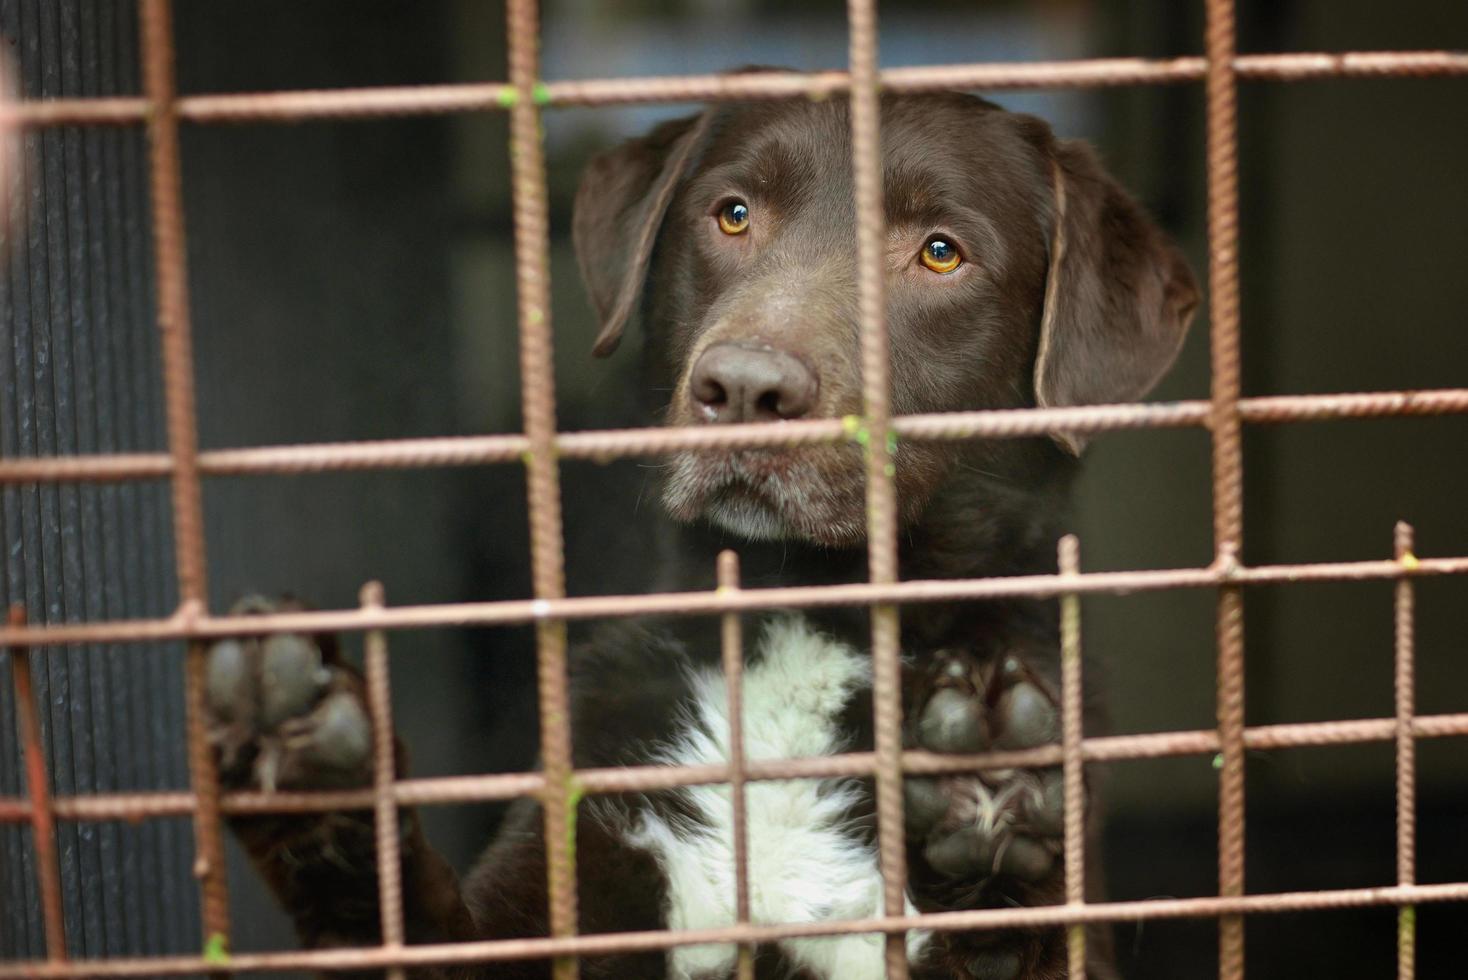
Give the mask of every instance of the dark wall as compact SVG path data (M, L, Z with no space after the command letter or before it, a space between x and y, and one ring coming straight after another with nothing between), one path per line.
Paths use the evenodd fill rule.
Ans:
M1468 345L1461 324L1468 283L1458 271L1468 248L1468 131L1458 124L1468 85L1463 79L1385 79L1242 85L1240 107L1244 393L1248 395L1452 387L1468 379ZM1397 519L1417 526L1419 555L1462 554L1468 539L1461 503L1468 480L1468 418L1295 423L1245 431L1245 558L1253 564L1388 558ZM1248 869L1250 891L1367 886L1394 881L1392 752L1389 744L1250 754ZM1246 598L1248 721L1255 724L1385 716L1392 713L1392 584L1361 583L1254 588ZM1098 444L1080 489L1082 546L1091 567L1202 565L1210 556L1208 441L1204 433L1112 435ZM1087 601L1087 644L1105 660L1116 729L1127 732L1210 727L1214 713L1212 597L1199 593ZM1108 856L1116 898L1207 894L1216 887L1215 775L1206 758L1108 766L1114 820ZM1190 245L1197 269L1205 268L1201 89L1117 92L1102 150ZM1241 51L1458 48L1468 39L1468 7L1432 1L1393 5L1336 1L1240 4ZM1395 916L1382 910L1250 919L1250 977L1295 977L1310 971L1345 977L1389 975L1394 961ZM1461 711L1468 705L1468 663L1462 655L1468 623L1468 585L1459 579L1420 582L1418 594L1418 710ZM1460 880L1468 871L1463 835L1468 757L1460 740L1420 743L1422 880ZM1211 972L1212 924L1152 924L1122 931L1122 947L1135 953L1129 976L1203 976ZM1117 4L1113 27L1134 52L1162 56L1201 51L1201 5ZM1451 939L1468 920L1463 907L1443 906L1421 912L1422 974L1452 976ZM1158 398L1207 397L1207 309Z
M55 129L23 137L17 172L7 174L10 207L0 229L0 457L156 450L163 446L143 141L140 131ZM6 486L0 489L0 601L25 604L30 621L52 623L168 614L176 604L170 567L172 551L166 487L146 482L121 486ZM62 794L182 788L188 783L183 754L180 656L172 645L60 647L31 655L40 721L53 792ZM187 821L169 819L145 823L60 824L57 839L69 952L73 955L115 955L196 950L198 932ZM139 90L132 4L100 0L0 2L0 31L19 64L20 90L28 97L125 94ZM0 824L0 957L42 956L44 946L29 830ZM0 795L24 793L8 653L0 650Z

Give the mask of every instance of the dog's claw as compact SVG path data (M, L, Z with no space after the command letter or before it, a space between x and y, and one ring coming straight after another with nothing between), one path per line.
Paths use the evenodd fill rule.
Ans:
M1056 872L1063 821L1063 787L1060 771L1016 768L937 778L909 778L906 783L908 837L919 849L923 860L939 875L955 880L1006 877L1033 884L1044 881ZM1014 656L993 664L979 665L960 655L942 656L930 677L933 691L916 711L914 738L919 747L940 753L1030 749L1058 740L1059 714L1056 703L1039 680Z

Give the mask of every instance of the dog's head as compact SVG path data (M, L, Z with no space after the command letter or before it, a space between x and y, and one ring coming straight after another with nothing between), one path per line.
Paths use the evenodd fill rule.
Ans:
M1131 401L1145 395L1173 362L1199 295L1182 254L1080 144L1055 139L1045 124L966 95L886 97L882 106L888 326L891 340L892 409L896 414ZM574 238L582 272L603 326L595 350L604 356L615 348L635 307L643 312L653 384L671 391L665 421L679 426L861 414L856 238L847 101L736 105L667 123L592 160L575 200ZM864 536L863 463L856 445L730 452L685 452L674 459L663 495L670 512L682 521L705 519L752 538L796 538L831 546L856 545ZM899 445L896 474L902 519L917 522L937 491L961 469L993 469L1004 454L925 443ZM1050 453L1080 454L1081 439L1057 433Z

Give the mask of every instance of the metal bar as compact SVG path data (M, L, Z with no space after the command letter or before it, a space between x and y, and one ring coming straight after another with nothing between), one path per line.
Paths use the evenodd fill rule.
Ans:
M129 454L118 453L5 459L0 461L0 484L65 481L114 482L131 480L164 478L172 474L172 461L165 453Z
M857 269L863 416L869 582L880 585L898 582L897 509L890 421L889 345L885 300L886 264L885 217L879 92L876 0L848 0L851 147L857 232ZM869 610L872 636L874 739L876 761L875 786L879 858L885 915L896 916L904 911L907 872L902 769L900 628L898 607L889 603L874 605ZM905 980L908 976L905 936L897 932L886 936L885 957L887 980Z
M364 636L364 657L367 695L373 730L373 799L380 924L383 948L399 949L405 944L402 894L401 857L397 803L394 796L395 768L395 742L392 718L388 656L385 633L375 629ZM382 583L373 581L361 589L361 603L364 608L382 608L386 600ZM389 980L405 980L402 968L396 967L389 970Z
M169 0L144 0L139 9L145 95L149 98L149 171L159 328L163 358L163 383L172 483L172 501L178 587L183 608L201 610L208 607L201 488L198 467L192 348L187 278L171 10ZM195 874L200 880L204 942L210 950L228 950L230 928L224 855L218 809L219 783L212 747L208 741L205 708L206 649L197 639L188 645L185 668L187 710L186 729L190 777L198 802L194 816Z
M1415 882L1416 785L1416 749L1413 731L1415 691L1415 635L1413 583L1404 574L1395 585L1394 620L1395 647L1394 668L1397 824L1396 829L1397 885L1410 886ZM1398 980L1414 980L1416 973L1416 955L1415 907L1404 904L1398 911ZM1394 555L1405 571L1415 562L1413 528L1405 522L1398 522L1394 535Z
M198 124L231 124L499 111L514 107L519 95L512 83L481 83L194 95L177 100L179 118ZM1030 90L1194 83L1206 77L1206 60L1197 56L1168 59L1119 58L905 67L884 70L880 77L883 90L898 94L955 89ZM834 70L808 73L777 72L754 75L708 75L552 81L532 93L536 103L547 107L828 97L850 90L848 73ZM1405 51L1311 52L1239 55L1234 59L1235 73L1243 80L1285 82L1332 78L1468 76L1468 53L1446 50ZM128 125L146 122L149 101L135 96L21 101L0 110L0 124L33 128L69 125Z
M1083 755L1083 684L1081 651L1080 598L1077 593L1065 593L1061 598L1061 640L1062 762L1063 770L1065 891L1067 905L1078 906L1085 905L1085 780ZM1086 980L1086 930L1083 924L1073 924L1066 930L1070 980ZM1058 567L1061 578L1077 576L1080 572L1078 539L1072 534L1061 538L1058 551Z
M1207 146L1211 379L1211 415L1215 565L1226 570L1237 566L1242 558L1243 508L1242 425L1239 404L1241 386L1238 257L1237 100L1234 0L1206 0L1205 75ZM1245 798L1243 593L1239 584L1228 584L1218 590L1216 624L1218 651L1217 709L1221 763L1219 775L1219 895L1230 898L1244 895ZM1219 980L1244 980L1244 924L1241 916L1231 915L1219 919Z
M506 434L252 447L199 452L198 469L204 476L275 475L361 470L471 466L522 462L529 445L525 435ZM1208 426L1211 403L1202 400L1166 403L993 410L894 416L891 428L901 440L952 441L976 438L1025 438L1062 431L1091 434L1107 431ZM557 433L553 447L558 458L605 462L632 456L656 456L686 449L723 449L840 443L852 440L860 431L856 420L823 419L710 427L648 428ZM1468 388L1443 390L1255 397L1239 400L1241 420L1255 424L1468 413ZM66 481L116 481L166 478L174 471L167 453L95 454L0 460L0 484Z
M62 886L56 845L55 816L49 785L44 748L32 682L30 651L23 647L10 647L10 654L17 720L23 751L28 797L23 804L32 830L32 842L36 857L37 881L41 898L47 957L53 964L67 961L66 933L62 900ZM10 607L7 619L11 626L22 626L26 621L25 607L17 604Z
M539 82L539 26L536 0L509 0L507 7L508 65L515 98L511 107L510 134L522 401L527 450L526 462L533 589L537 601L558 600L565 596L562 524L558 462L555 455L556 417L548 258L550 250L547 190L537 93ZM537 621L537 674L542 765L546 780L541 802L543 808L551 937L571 937L577 929L577 909L574 828L575 789L572 763L565 621ZM556 980L575 980L580 969L575 958L558 958L552 967Z
M183 601L204 605L207 594L197 456L192 351L177 120L173 105L175 80L170 0L144 0L140 11L145 60L145 85L154 105L150 128L150 183L157 286L157 316L163 353L165 398L172 481L178 588Z
M1421 558L1406 573L1397 561L1383 560L1277 565L1223 569L1217 567L1082 573L1068 582L1053 574L946 580L909 580L883 585L867 583L746 589L724 594L716 590L612 596L584 596L550 600L532 599L277 613L254 616L211 616L184 610L170 618L121 620L0 628L0 645L54 646L58 645L196 639L210 640L240 635L322 631L361 632L370 629L420 629L450 626L516 625L553 620L578 620L663 615L705 615L795 607L820 608L890 602L899 604L1029 597L1054 597L1066 592L1119 595L1176 589L1216 587L1224 583L1257 586L1303 582L1343 582L1468 574L1468 556Z
M726 688L728 723L728 781L732 814L732 846L735 886L735 924L744 925L750 922L746 792L746 766L743 730L743 677L742 628L739 613L724 614L721 621L721 656ZM738 555L732 549L719 553L717 564L718 589L723 593L740 589L740 571ZM736 972L737 980L754 980L754 948L749 943L738 946Z
M1258 894L1244 896L1159 899L1122 902L985 909L903 916L776 925L731 926L713 929L635 932L408 946L396 952L379 947L240 954L230 957L230 972L367 970L392 965L419 967L567 956L612 955L693 945L771 942L788 938L882 933L896 934L915 929L938 931L1057 928L1076 922L1091 924L1351 909L1397 905L1468 901L1468 883ZM209 970L210 962L200 957L157 957L89 960L82 966L59 968L42 961L22 961L0 964L0 980L32 980L50 977L143 977L184 975Z
M544 789L544 776L539 772L398 780L391 790L397 805L449 805L536 796ZM1245 729L1245 746L1252 751L1394 741L1396 737L1396 719L1383 718L1262 726ZM58 820L128 820L188 815L195 805L192 792L146 792L130 794L97 794L53 798L53 810ZM704 765L684 767L640 766L579 770L578 786L587 795L648 791L731 782L732 766ZM1220 748L1216 729L1084 738L1079 749L1084 762L1106 762L1215 754ZM373 789L313 792L230 792L222 797L222 812L231 815L369 809L377 802ZM975 754L940 754L911 750L904 753L903 768L909 774L930 775L1023 767L1037 768L1064 764L1060 745L1033 749ZM745 781L854 777L870 776L876 763L873 752L795 759L745 762ZM1410 730L1414 739L1468 736L1468 713L1413 717ZM28 822L31 812L26 799L0 797L0 822Z

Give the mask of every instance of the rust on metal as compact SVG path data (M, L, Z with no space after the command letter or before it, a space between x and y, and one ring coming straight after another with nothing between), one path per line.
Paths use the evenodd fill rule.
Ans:
M1403 886L1414 884L1416 875L1416 751L1414 730L1415 696L1415 644L1414 587L1410 577L1404 574L1396 582L1394 602L1394 693L1395 711L1397 884ZM1416 973L1415 908L1405 904L1398 911L1398 980L1414 980ZM1394 556L1405 572L1415 561L1413 527L1400 521L1394 530Z
M747 769L743 728L743 654L742 625L738 612L728 612L721 617L721 660L726 689L726 709L728 717L728 780L732 816L731 843L734 868L736 925L750 922L746 791ZM725 592L738 590L740 586L740 569L738 555L732 549L719 553L716 571L719 590ZM751 944L739 944L736 965L736 980L754 980L754 950Z
M47 956L53 964L67 961L66 935L55 830L55 814L49 783L44 749L32 681L30 651L22 647L9 648L18 728L23 752L28 801L16 801L20 819L28 819L32 830L32 843L35 854ZM9 607L7 622L13 626L22 626L27 618L24 607L18 604Z
M479 83L195 95L177 99L178 117L194 124L224 124L388 117L507 110L519 101L514 84ZM901 67L880 72L883 91L910 93L963 89L988 90L1034 90L1190 83L1205 79L1207 59L1190 56L1169 59L1115 58ZM850 74L835 70L809 73L775 72L752 75L707 75L550 81L532 93L532 99L545 106L601 106L644 103L736 101L803 98L820 99L850 91ZM1236 75L1242 80L1284 82L1334 78L1468 76L1468 53L1448 50L1313 52L1238 55L1233 60ZM124 96L23 101L0 111L0 123L33 128L78 125L134 125L146 122L151 104L148 99Z
M516 96L510 110L510 147L520 364L533 591L538 603L565 597L565 585L559 465L555 455L556 414L549 272L549 208L539 109L535 103L539 77L539 24L536 0L509 0L506 13L509 75ZM578 927L573 809L577 806L572 761L565 621L542 619L536 622L540 749L546 784L539 798L543 810L551 937L572 937ZM554 980L576 980L580 968L575 958L557 957L553 965Z
M521 463L530 444L523 434L506 434L255 447L201 451L198 458L200 472L206 476L279 475L355 470L406 469ZM1207 400L1164 403L996 410L893 416L891 429L903 440L952 441L979 438L1027 438L1059 430L1090 434L1110 431L1208 426L1212 408ZM716 450L837 443L851 439L850 431L838 418L724 425L713 428L648 428L558 433L553 448L559 458L605 462L628 457L651 457L687 449ZM1255 397L1239 400L1239 413L1244 423L1267 424L1344 419L1468 414L1468 388L1442 390ZM165 453L139 454L97 454L0 460L0 483L139 480L168 478L173 471L171 458Z
M1242 417L1239 408L1241 380L1238 248L1237 91L1234 0L1206 0L1205 65L1208 271L1210 305L1211 413L1215 566L1225 570L1235 568L1242 559L1243 509ZM1219 588L1216 613L1217 655L1217 710L1221 765L1219 773L1219 896L1233 898L1244 894L1245 755L1243 592L1240 584L1228 583ZM1244 924L1241 915L1225 915L1219 921L1219 980L1244 980Z
M541 772L397 780L391 791L398 805L450 805L537 796L545 786ZM1245 730L1245 748L1256 751L1395 741L1396 718L1383 718L1255 726ZM52 806L58 820L128 820L189 815L195 804L194 794L182 791L55 797ZM678 767L640 766L578 770L578 784L586 795L664 790L678 787L729 783L733 766L703 765ZM1081 758L1087 762L1108 762L1215 754L1220 748L1216 729L1086 738L1081 743ZM376 805L373 789L339 791L231 792L222 797L222 811L230 815L368 809ZM907 773L929 775L1024 767L1042 767L1063 764L1061 745L1031 749L973 754L938 754L917 750L904 751L903 766ZM874 753L857 752L801 759L745 762L745 781L851 777L871 775L875 768ZM1468 713L1414 716L1409 729L1414 739L1468 736ZM0 797L0 822L24 823L31 819L26 799Z
M376 628L398 630L461 626L516 625L551 620L565 621L646 616L718 615L732 610L753 611L793 607L859 606L887 602L902 604L1057 596L1065 592L1123 595L1141 592L1217 587L1226 583L1259 587L1302 582L1339 582L1468 575L1468 557L1429 557L1415 560L1409 570L1387 559L1224 568L1215 567L1082 573L1070 580L1047 574L969 579L906 580L886 585L868 583L760 588L723 593L716 590L612 596L585 596L551 600L511 600L275 613L255 616L215 616L187 611L165 619L121 620L0 628L0 645L52 646L75 644L147 642L300 632L360 632Z
M1069 906L1085 905L1085 787L1083 747L1083 675L1081 653L1081 625L1080 596L1074 592L1061 595L1061 638L1062 764L1063 770L1065 899ZM1070 980L1086 980L1086 934L1084 925L1072 924L1066 932ZM1058 568L1061 578L1077 576L1080 570L1079 541L1073 534L1061 538L1058 551Z
M173 529L176 551L175 567L182 609L198 613L207 607L205 551L197 441L192 346L188 291L171 8L169 0L144 0L139 9L144 91L151 105L148 120L149 176L157 299L157 320L161 338L165 416L171 471ZM186 728L190 779L199 802L194 814L195 856L194 872L200 881L204 946L227 951L230 932L228 899L218 806L219 778L205 719L206 647L196 638L188 644L185 662Z
M230 958L230 972L243 974L288 970L329 972L376 969L398 964L410 967L448 965L567 956L609 955L708 944L764 943L789 938L904 932L915 928L934 931L1055 928L1079 922L1091 924L1182 919L1210 919L1235 915L1258 915L1468 901L1468 882L1214 897L1161 899L1087 904L1078 908L1062 905L986 909L855 920L830 920L808 923L612 933L561 938L507 939L448 944L411 945L398 952L378 947L239 954ZM207 971L212 964L202 957L98 958L65 970L37 960L0 963L0 980L30 980L41 977L143 977L187 975Z
M373 779L372 790L380 925L383 947L399 950L405 943L402 890L401 845L394 785L396 778L394 732L392 719L387 641L383 630L371 630L364 636L364 660L368 707L373 730ZM365 585L359 594L363 608L381 608L386 601L382 583L373 581ZM404 980L401 966L389 970L389 980Z
M869 582L884 586L898 581L897 510L893 455L889 445L890 421L889 344L886 314L886 254L876 0L848 0L850 115L855 212L864 216L857 226L858 309L864 441ZM903 913L907 875L902 778L902 721L899 611L896 605L885 603L870 606L877 832L884 914L894 917ZM904 935L888 933L884 948L887 980L905 980L909 975Z
M355 470L412 469L521 463L530 445L520 433L257 447L202 451L198 455L199 472L206 476L281 475ZM1208 427L1212 410L1210 401L992 410L893 416L891 430L901 439L919 441L1027 438L1059 430L1086 434L1158 428ZM552 447L557 458L605 462L628 457L654 457L686 449L725 450L771 446L821 445L849 441L850 429L837 418L695 428L647 428L557 433ZM1468 414L1468 389L1433 390L1241 398L1237 404L1242 422L1261 424L1348 419ZM165 453L16 458L0 460L0 483L112 481L168 478L173 473L172 459Z

